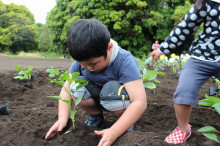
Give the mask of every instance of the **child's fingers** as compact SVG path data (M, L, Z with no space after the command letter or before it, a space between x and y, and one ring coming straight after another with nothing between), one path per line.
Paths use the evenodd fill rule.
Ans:
M103 135L103 133L104 132L100 131L95 130L94 133L97 135Z

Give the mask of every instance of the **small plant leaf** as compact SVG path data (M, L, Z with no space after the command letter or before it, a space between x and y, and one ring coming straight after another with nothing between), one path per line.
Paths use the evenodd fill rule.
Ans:
M161 83L158 79L154 79L154 82L159 83Z
M81 97L79 97L75 102L75 106L77 106L81 101L83 96Z
M74 80L81 74L78 72L74 72L72 75L72 79Z
M214 107L218 114L220 115L220 102L215 104L211 107Z
M157 72L158 75L165 75L165 73L163 72Z
M54 78L55 76L55 74L49 74L49 78Z
M220 142L215 134L211 133L201 133L206 137L219 143L220 143Z
M212 96L208 96L207 93L205 97L211 102L215 103L219 103L220 102L220 98Z
M26 79L22 76L15 76L14 79L19 79L21 80Z
M56 69L55 68L54 74L56 75L60 75L60 71Z
M65 72L63 72L63 76L62 74L59 78L63 80L65 80L69 82L71 82L71 79L69 74Z
M63 81L58 81L54 79L48 79L52 82L58 84L62 86L63 86L65 82Z
M59 96L46 96L53 99L61 100L63 99Z
M21 71L17 74L20 75L25 75L25 71Z
M80 84L76 87L76 91L77 90L82 87L86 86L88 83L86 82L87 83Z
M149 89L153 89L157 87L156 86L153 82L148 82L144 84L145 87Z
M63 102L69 103L71 101L69 100L62 99Z
M153 80L156 79L157 75L157 71L153 70L152 70L148 72L149 76L149 80Z
M80 79L75 79L75 83L83 83L87 82L87 81Z
M201 101L200 100L198 104L202 106L207 106L212 107L213 105L213 103L211 102Z
M65 134L67 134L71 132L71 130L69 130L64 133Z
M218 129L217 131L213 126L206 126L201 128L197 131L200 132L204 133L211 132L215 132L219 133Z
M22 67L20 65L18 66L13 67L16 69L14 70L21 71L22 69Z
M32 72L33 68L32 66L28 66L26 71L28 75L29 74Z

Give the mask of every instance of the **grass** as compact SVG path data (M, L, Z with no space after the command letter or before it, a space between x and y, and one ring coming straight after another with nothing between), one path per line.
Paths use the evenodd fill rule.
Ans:
M62 54L51 52L20 52L16 54L13 54L9 52L3 52L5 53L0 53L0 55L5 56L15 57L28 58L40 58L55 59L60 59L64 57Z

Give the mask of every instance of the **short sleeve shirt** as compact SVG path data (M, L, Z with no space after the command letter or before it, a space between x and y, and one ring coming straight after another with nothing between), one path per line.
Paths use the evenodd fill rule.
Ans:
M128 82L141 78L141 75L139 70L137 61L131 53L121 48L119 48L119 52L118 52L117 56L114 61L109 64L104 70L98 73L94 73L82 67L79 63L80 62L75 61L72 65L70 69L70 73L72 74L74 72L80 72L80 74L88 79L88 80L98 84L104 84L108 82L108 81L112 81L115 80L121 82L119 83L124 83Z

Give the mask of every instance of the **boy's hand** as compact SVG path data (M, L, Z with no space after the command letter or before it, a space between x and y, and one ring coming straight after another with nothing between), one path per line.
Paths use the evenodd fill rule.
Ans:
M101 131L96 131L96 130L93 132L97 135L101 135L102 137L98 145L99 146L109 146L113 144L118 137L116 133L115 134L115 130L114 132L113 130L109 128L110 129L105 129Z
M150 57L152 57L152 61L157 61L158 58L161 54L159 50L156 50L152 52L148 55L148 59Z
M66 128L67 122L67 121L63 119L59 119L58 121L54 123L54 125L50 128L45 137L46 140L48 140L53 137L59 132L57 131L62 131L65 126Z

